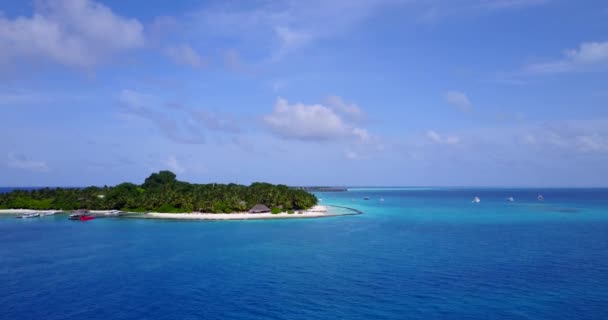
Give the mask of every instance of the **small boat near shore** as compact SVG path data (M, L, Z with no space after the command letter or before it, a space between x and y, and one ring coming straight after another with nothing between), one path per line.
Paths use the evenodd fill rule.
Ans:
M62 211L43 211L39 213L40 215L40 217L54 215Z
M69 215L68 219L70 220L81 221L86 221L95 219L95 216L89 214L89 211L84 209L80 209L73 212L73 213Z
M509 197L508 196L507 201L512 202L514 202L514 200L515 202L514 197Z
M472 203L480 203L480 201L481 201L479 197L476 196L472 201Z
M95 216L84 214L71 214L68 219L71 220L82 221L86 221L95 219Z
M40 213L34 212L30 213L27 213L17 216L17 218L25 219L30 218L40 217Z
M540 194L537 196L537 200L540 201L544 201L544 196L541 194Z
M363 200L370 200L370 197L364 197Z

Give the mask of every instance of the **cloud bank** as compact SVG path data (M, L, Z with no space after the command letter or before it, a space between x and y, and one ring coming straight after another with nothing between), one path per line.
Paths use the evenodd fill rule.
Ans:
M332 108L319 104L308 105L301 103L290 104L286 99L278 98L275 104L273 112L263 117L264 124L277 136L287 139L318 141L322 141L338 139L353 139L359 141L366 141L371 138L367 130L355 126L344 119Z
M36 2L34 14L30 17L18 17L14 19L9 19L0 15L0 61L10 61L16 59L42 59L69 66L82 67L90 67L102 62L109 57L120 52L140 48L144 45L143 25L137 20L123 17L114 13L110 8L96 2L87 0L44 0Z
M163 53L173 61L178 64L190 66L194 68L200 68L205 66L205 60L190 46L186 44L179 44L181 45L170 46L166 47Z
M525 67L525 72L533 74L553 74L575 72L590 72L608 69L608 41L604 42L589 42L581 43L578 48L565 50L561 59L532 64Z

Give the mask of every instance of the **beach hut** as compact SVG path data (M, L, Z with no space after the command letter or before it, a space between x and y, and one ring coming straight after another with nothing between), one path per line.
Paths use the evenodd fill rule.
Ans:
M265 205L261 204L258 204L249 210L249 213L268 213L272 210Z

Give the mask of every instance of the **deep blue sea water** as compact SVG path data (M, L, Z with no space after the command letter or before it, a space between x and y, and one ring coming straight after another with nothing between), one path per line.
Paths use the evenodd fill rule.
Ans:
M346 205L362 210L365 214L322 219L204 222L144 220L109 218L83 222L68 221L65 215L26 220L0 216L0 319L606 319L608 315L608 189L449 189L404 188L400 189L356 189L348 192L318 194L324 204ZM481 197L481 204L470 203L474 196ZM544 194L545 202L535 200L538 193ZM512 195L516 201L511 203L505 200Z

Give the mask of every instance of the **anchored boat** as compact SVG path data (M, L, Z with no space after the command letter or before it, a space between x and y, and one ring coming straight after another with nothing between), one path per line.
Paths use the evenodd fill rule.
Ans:
M87 214L89 213L89 211L84 209L81 209L79 210L74 211L74 213L70 214L69 219L70 220L85 221L95 219L95 216Z
M27 213L19 216L16 218L22 218L22 219L38 217L41 215L38 213L35 212L31 213Z
M95 219L95 217L91 215L81 214L72 214L69 216L69 220L85 221Z
M40 214L41 217L46 216L54 215L60 212L61 211L54 211L50 210L52 211L41 211Z

